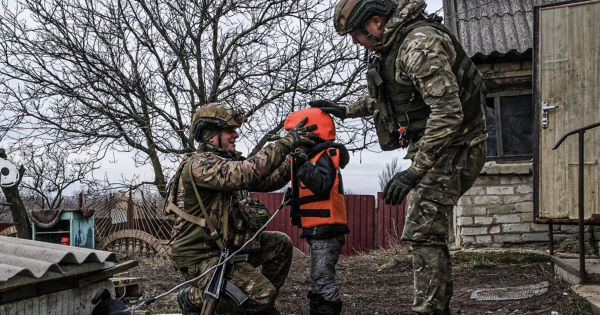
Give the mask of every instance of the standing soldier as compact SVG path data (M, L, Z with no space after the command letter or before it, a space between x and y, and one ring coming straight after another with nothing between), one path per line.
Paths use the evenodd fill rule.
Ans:
M224 253L231 253L249 240L265 224L269 217L268 212L258 200L245 198L245 190L268 191L282 188L289 180L289 160L286 156L300 146L311 147L318 136L311 132L316 126L305 126L306 118L301 121L281 139L269 145L250 158L244 159L234 150L238 136L236 129L246 120L243 114L222 103L212 103L200 107L192 118L191 133L200 144L196 152L185 157L171 182L166 211L177 215L171 247L173 262L188 280L196 277L217 264ZM218 301L218 314L226 310L234 314L250 314L273 315L281 314L274 307L276 297L287 276L291 264L293 247L290 239L285 234L277 232L262 232L256 241L250 242L242 253L249 255L236 255L224 268L224 274L211 291L206 289L209 279L219 276L220 272L212 272L178 294L178 302L184 315L204 313ZM210 292L219 296L209 302ZM227 294L219 294L222 287ZM209 288L214 284L211 279ZM255 268L262 266L261 271Z
M473 185L485 162L487 134L484 113L486 89L481 74L454 36L441 23L441 18L433 15L425 16L425 0L341 0L335 7L334 25L340 35L350 34L354 43L364 47L371 52L367 69L368 96L345 107L326 100L314 101L310 104L343 119L372 115L381 147L384 151L408 147L406 158L413 160L411 166L395 175L386 185L383 194L387 204L399 204L410 191L407 216L402 239L412 245L415 293L413 311L418 314L450 314L449 303L452 296L452 271L447 239L448 219L459 198Z

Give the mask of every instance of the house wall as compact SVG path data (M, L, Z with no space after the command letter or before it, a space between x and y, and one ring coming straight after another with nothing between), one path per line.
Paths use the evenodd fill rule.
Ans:
M90 315L94 306L91 301L97 292L102 289L107 288L111 292L111 296L114 297L114 286L111 280L105 280L103 281L94 283L83 287L66 290L13 302L0 305L0 314L31 315Z
M533 207L533 163L529 162L500 164L495 162L487 162L473 187L463 195L455 209L455 217L456 227L455 244L460 247L505 247L516 244L537 243L549 243L549 225L535 222ZM554 224L553 229L553 237L556 250L562 252L578 252L577 234L579 226L573 225L562 225ZM586 226L585 241L587 251L592 251L595 246L595 240L600 238L600 234L595 227Z
M498 164L494 162L487 162L480 176L474 185L459 201L457 209L457 234L456 241L459 246L503 246L508 243L541 242L548 242L548 225L542 225L534 223L533 210L533 185L532 162L523 163Z
M478 64L477 67L483 75L486 86L490 92L495 92L504 91L512 89L532 89L532 60L524 60L522 61L516 61L493 63L488 63Z
M549 243L549 225L536 223L533 211L533 164L529 159L512 163L488 161L475 184L460 200L455 210L454 219L455 230L454 235L455 244L460 247L503 247L515 244L538 243ZM476 66L483 74L485 83L491 93L528 90L532 89L532 63L529 59L516 61L481 63ZM577 237L578 227L574 225L553 225L555 248L559 251L574 252L578 250ZM595 232L598 228L586 227L586 250L592 250L596 239L600 239L600 232Z

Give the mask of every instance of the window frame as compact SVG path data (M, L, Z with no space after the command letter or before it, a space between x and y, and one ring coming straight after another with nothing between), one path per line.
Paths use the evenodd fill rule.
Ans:
M502 142L502 125L501 106L500 98L504 97L521 96L525 96L529 95L533 97L533 89L520 89L518 90L513 90L493 92L487 94L486 99L493 98L495 122L496 128L496 147L498 155L496 156L486 156L486 161L514 161L533 160L533 147L531 154L515 155L504 155L504 150ZM534 122L534 107L535 102L532 101L532 125ZM535 145L535 138L531 144Z

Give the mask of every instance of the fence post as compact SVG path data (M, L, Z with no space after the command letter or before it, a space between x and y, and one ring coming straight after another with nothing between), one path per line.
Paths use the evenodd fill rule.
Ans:
M128 229L132 229L133 227L133 210L134 206L132 198L132 190L130 187L129 194L129 195L127 207L127 227Z
M379 193L380 195L379 191L376 195L374 202L374 209L373 213L374 217L373 221L374 225L374 247L377 248L381 248L379 236L379 228L380 230L379 223Z

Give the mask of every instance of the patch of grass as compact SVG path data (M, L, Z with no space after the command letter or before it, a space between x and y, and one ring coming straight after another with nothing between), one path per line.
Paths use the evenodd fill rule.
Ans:
M589 305L586 301L578 301L575 309L568 310L566 313L562 313L560 314L569 315L591 315L593 314Z
M532 253L528 253L504 251L482 252L466 252L460 251L455 253L452 255L453 265L455 270L474 269L484 269L496 267L502 265L523 265L550 262L550 257L547 255Z

